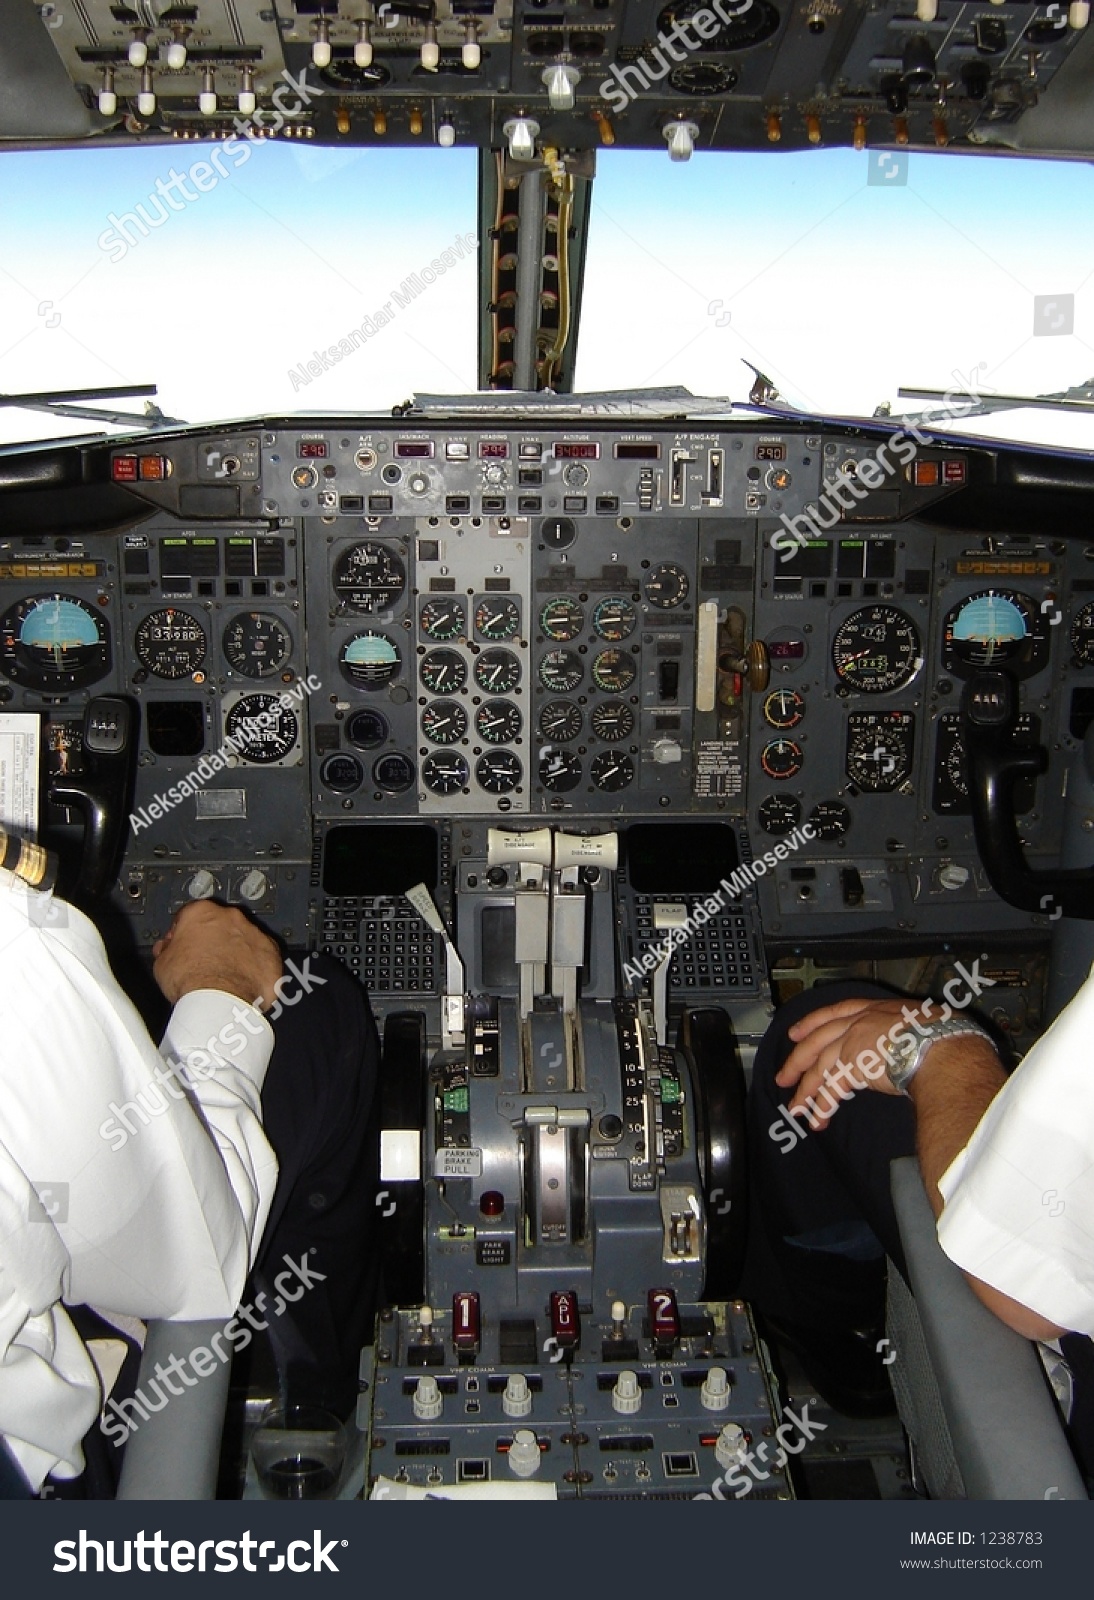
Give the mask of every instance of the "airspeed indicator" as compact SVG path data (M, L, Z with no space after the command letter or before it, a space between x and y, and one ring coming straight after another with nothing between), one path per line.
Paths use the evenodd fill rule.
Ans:
M923 663L920 639L914 621L906 613L891 605L877 605L859 609L847 616L836 632L831 652L837 677L849 688L872 694L891 692L904 686L916 675Z

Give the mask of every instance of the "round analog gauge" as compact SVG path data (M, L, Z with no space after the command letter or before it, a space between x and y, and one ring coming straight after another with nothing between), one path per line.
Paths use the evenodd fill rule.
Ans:
M1077 612L1071 624L1070 633L1070 643L1076 658L1085 666L1094 666L1094 602L1089 602Z
M481 600L475 608L474 619L475 628L480 636L492 640L510 639L518 634L520 626L520 609L513 599L492 596Z
M704 28L703 41L698 47L700 52L724 54L741 51L764 41L778 30L782 15L769 0L752 0L751 4L739 11L731 12L727 21L724 11L719 14L725 22L710 36L709 29ZM674 0L659 13L657 24L659 31L671 34L676 22L683 26L702 9L700 0Z
M523 719L519 708L509 700L488 700L479 707L475 716L475 724L478 734L485 742L497 745L513 743L520 737Z
M10 681L29 688L52 693L85 687L105 676L112 665L108 621L84 600L61 593L23 598L0 616L0 670Z
M761 752L760 763L763 771L770 778L782 781L792 778L801 770L804 759L803 751L797 743L789 739L778 739L768 743Z
M764 719L771 726L780 730L788 730L798 725L803 719L805 712L805 699L797 690L780 688L769 693L764 701L763 708Z
M815 837L824 840L838 839L846 835L851 825L851 813L849 807L840 801L825 801L817 804L812 810L808 819L809 825L813 828Z
M225 732L241 759L253 763L267 765L285 760L295 746L299 730L298 719L293 711L281 705L278 695L264 693L243 694L232 706L225 717Z
M357 688L371 689L383 686L396 676L400 667L400 656L397 647L387 636L370 630L353 635L343 646L340 657L340 667L346 678Z
M289 631L279 618L269 613L254 612L237 614L226 626L222 636L222 648L228 665L243 676L260 679L272 676L279 671L291 653L293 644Z
M485 754L479 758L475 768L475 776L479 785L490 794L508 794L520 784L522 777L522 767L519 758L512 752L500 751Z
M426 654L419 663L419 671L422 684L431 694L451 694L459 691L465 684L467 677L467 666L462 656L450 649L437 649Z
M646 598L650 604L660 609L671 609L683 603L689 593L689 582L686 572L674 563L662 563L653 567L646 576L643 587Z
M583 719L581 710L574 702L567 700L552 700L544 705L539 716L539 730L546 739L558 743L563 743L577 738L581 731Z
M1023 678L1042 669L1048 659L1051 622L1026 595L1010 590L988 589L968 596L949 611L943 624L943 661L945 668L962 676L970 670L1008 664Z
M367 749L375 748L384 743L389 734L389 725L386 719L381 713L370 708L364 708L353 713L346 724L346 735L350 742L359 748Z
M832 657L837 677L850 688L866 693L885 693L901 688L913 678L922 664L920 638L914 622L907 614L892 605L879 605L861 608L847 617L837 630L833 643Z
M591 726L595 734L601 739L607 742L617 742L626 738L632 733L635 725L635 718L632 709L622 701L606 701L595 706L590 715Z
M448 597L442 598L434 597L422 604L419 619L422 632L430 638L443 641L459 638L466 633L465 607L462 600Z
M636 675L636 666L633 656L619 649L610 649L599 653L594 659L591 671L593 680L599 688L611 693L620 693L630 686Z
M895 791L908 779L912 765L914 723L909 713L897 713L887 717L852 718L849 723L846 759L846 776L860 789L867 792L882 793Z
M625 639L633 632L637 622L637 613L632 603L621 597L610 597L600 601L595 608L593 614L593 627L598 636L610 642L619 642Z
M545 636L557 642L571 642L581 633L584 623L584 609L575 599L565 596L547 601L540 613L540 626Z
M558 793L570 791L576 787L581 778L581 761L577 755L567 750L548 748L541 752L538 767L539 781L545 789Z
M191 677L199 671L205 659L207 648L207 637L202 623L188 612L169 607L148 614L138 625L134 637L136 654L143 667L154 676L174 680Z
M425 785L434 794L445 796L454 794L465 788L469 781L469 767L463 756L453 752L428 756L422 766L422 778Z
M583 678L583 665L578 655L570 650L558 649L547 653L542 659L539 666L539 678L544 687L553 693L566 694L577 688Z
M333 589L338 600L349 609L368 614L390 609L402 595L406 582L405 568L399 557L388 547L373 541L363 541L343 550L335 564L333 574Z
M779 836L787 834L799 823L801 816L801 804L795 796L771 794L765 797L758 807L757 816L761 828L770 835Z
M328 788L340 793L350 793L359 788L364 778L364 770L361 763L357 757L348 753L336 753L326 757L320 769L320 781Z
M415 776L415 769L411 760L404 753L392 752L379 757L373 765L372 774L373 780L378 788L388 793L403 793L412 786Z
M482 651L475 659L473 671L476 685L492 695L502 695L512 693L519 683L521 675L521 667L518 658L508 650L497 648Z
M621 751L602 751L592 759L590 770L590 775L598 788L606 792L616 792L625 788L632 782L635 774L634 763L629 755Z
M422 710L421 723L423 734L433 743L443 745L454 744L464 737L468 728L468 715L458 702L450 700L435 700Z

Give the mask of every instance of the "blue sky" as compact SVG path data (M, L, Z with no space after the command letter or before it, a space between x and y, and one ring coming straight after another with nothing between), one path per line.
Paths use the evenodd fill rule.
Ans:
M0 390L156 380L164 410L192 421L265 410L388 408L417 389L458 391L475 385L476 277L467 239L476 230L476 162L472 151L326 149L280 143L243 148L245 161L219 146L184 144L132 150L4 152L0 164ZM1064 387L1094 375L1094 176L1087 164L912 153L896 181L869 183L870 152L832 151L695 156L689 164L671 164L663 152L599 152L577 375L584 389L681 382L703 393L744 395L751 381L742 357L770 373L788 399L809 407L869 414L881 400L907 410L895 393L901 383L949 388L967 378L997 391L1032 392ZM291 370L391 301L391 290L461 238L467 253L410 305L398 307L361 351L307 386L293 385ZM121 250L109 223L142 205L154 221L163 209L149 201L173 169L187 179L177 212ZM1085 443L1090 424L1041 418L1042 436ZM34 418L0 412L0 437L26 436ZM1050 333L1038 297L1064 308ZM218 149L224 176L207 164Z

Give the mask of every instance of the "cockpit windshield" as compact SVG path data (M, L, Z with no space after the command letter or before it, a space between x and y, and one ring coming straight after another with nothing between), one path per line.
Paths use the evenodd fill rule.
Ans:
M578 391L684 384L695 393L747 400L756 368L782 404L825 416L912 415L944 404L901 389L952 394L948 431L1087 449L1094 425L1081 410L1094 357L1083 331L1094 231L1088 163L916 151L825 149L815 151L700 153L684 165L653 151L601 151L593 191L575 368ZM151 146L9 152L0 168L0 205L6 248L0 280L0 388L6 395L155 382L162 413L191 423L269 412L385 409L418 391L467 392L476 389L477 156L472 150L339 148L239 139ZM0 440L46 438L88 431L87 421L9 407L0 414ZM996 396L1067 396L1059 409L990 407Z

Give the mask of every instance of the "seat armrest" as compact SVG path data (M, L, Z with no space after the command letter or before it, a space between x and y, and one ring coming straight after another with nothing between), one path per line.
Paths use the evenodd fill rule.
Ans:
M943 1252L916 1158L904 1157L891 1163L891 1188L912 1292L960 1474L969 1499L1087 1499L1086 1488L1069 1446L1035 1346L1001 1322L976 1296L961 1271Z
M221 1438L229 1386L230 1360L219 1359L210 1341L225 1328L223 1322L150 1322L140 1365L137 1401L142 1391L155 1401L157 1387L162 1394L166 1387L155 1371L157 1363L168 1364L176 1356L188 1374L181 1384L173 1379L171 1387L182 1392L171 1395L159 1411L148 1410L148 1421L138 1421L126 1444L117 1498L121 1500L208 1500L215 1499ZM209 1361L200 1356L196 1365L191 1364L194 1353L203 1349Z

